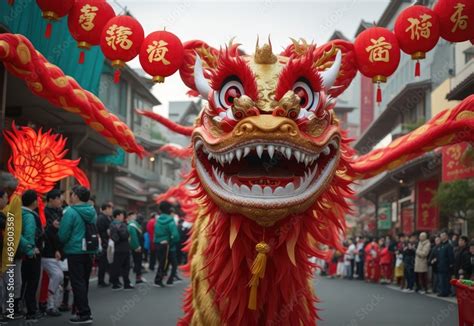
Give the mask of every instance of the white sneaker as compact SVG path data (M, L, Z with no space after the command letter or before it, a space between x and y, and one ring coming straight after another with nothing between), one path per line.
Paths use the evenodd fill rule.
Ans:
M423 295L426 294L426 291L422 290L420 291L418 291L418 293Z

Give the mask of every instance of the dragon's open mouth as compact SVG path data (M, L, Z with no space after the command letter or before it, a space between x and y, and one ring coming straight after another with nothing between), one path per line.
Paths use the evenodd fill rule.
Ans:
M339 137L333 137L318 153L312 153L289 143L277 142L273 143L257 141L240 145L223 151L215 152L210 150L200 138L195 141L196 161L196 167L204 182L213 193L225 200L234 204L257 207L281 207L303 202L316 195L332 175L337 163L339 155Z

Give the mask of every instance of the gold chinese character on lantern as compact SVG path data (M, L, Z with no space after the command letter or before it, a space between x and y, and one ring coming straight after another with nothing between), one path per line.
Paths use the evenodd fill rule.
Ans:
M450 18L451 22L455 23L451 31L454 33L457 29L459 26L459 29L464 30L467 28L467 20L468 16L466 15L462 15L465 6L466 5L461 3L457 3L455 7L456 11L454 13Z
M129 27L121 26L114 24L107 29L106 34L108 35L106 38L107 43L113 50L117 50L117 45L123 49L128 50L133 46L133 41L127 38L133 34L133 33Z
M88 4L86 4L80 10L82 14L79 17L79 23L82 28L87 31L91 31L94 28L95 24L93 23L96 16L97 15L98 7L92 6Z
M407 32L411 32L410 38L413 40L419 40L421 36L422 37L426 39L430 38L430 29L432 26L432 24L430 20L432 18L429 14L424 14L418 17L421 19L411 17L407 19L410 24L410 26L404 31Z
M168 52L168 48L166 47L168 43L162 40L158 40L160 41L154 41L148 46L147 51L148 55L148 59L150 63L154 62L161 62L165 65L169 65L171 63L165 57L166 53Z
M389 62L390 58L390 54L389 51L392 47L393 46L389 43L385 41L385 37L382 36L376 40L375 39L371 39L372 45L368 46L365 50L370 53L369 56L369 61L372 62Z

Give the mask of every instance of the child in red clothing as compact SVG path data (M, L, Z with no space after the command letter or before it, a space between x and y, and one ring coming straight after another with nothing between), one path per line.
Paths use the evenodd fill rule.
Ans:
M381 276L381 283L391 283L392 276L393 254L389 249L388 246L384 245L380 253Z
M364 250L365 252L365 264L364 268L365 272L365 277L366 281L371 282L378 283L380 278L380 249L375 239L374 239L368 244L367 244Z

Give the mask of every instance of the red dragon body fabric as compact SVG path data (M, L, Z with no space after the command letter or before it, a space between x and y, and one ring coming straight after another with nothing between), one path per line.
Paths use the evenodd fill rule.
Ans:
M370 177L387 170L395 169L403 163L437 147L462 141L474 141L474 96L468 97L454 109L443 111L417 130L396 140L385 149L379 149L360 157L356 156L333 111L336 98L348 87L358 71L353 45L349 42L336 40L319 47L295 41L279 55L274 55L270 43L257 48L254 55L246 55L234 44L229 44L225 49L217 50L200 41L185 42L185 59L180 71L183 81L191 90L188 94L199 95L208 100L192 128L180 126L152 113L139 112L192 139L190 149L174 151L181 156L192 155L192 168L187 179L179 186L170 190L169 195L185 199L184 209L193 223L192 235L188 244L189 263L185 268L192 279L184 300L184 315L179 325L314 325L318 319L316 307L317 299L311 285L315 267L309 257L324 257L321 245L343 250L340 243L345 229L344 215L350 210L351 186L356 180ZM14 53L15 42L4 38L3 48L10 47L10 53ZM22 64L10 59L7 66L12 72ZM134 144L131 137L124 147L130 151Z

